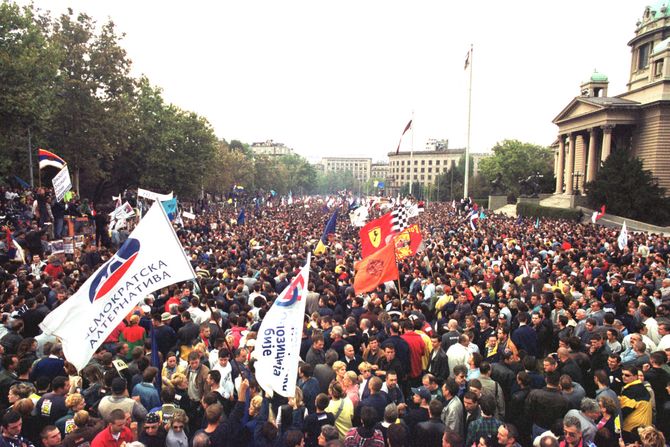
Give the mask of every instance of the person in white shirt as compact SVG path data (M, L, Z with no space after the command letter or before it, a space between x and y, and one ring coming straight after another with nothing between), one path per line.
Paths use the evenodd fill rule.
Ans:
M234 385L232 377L232 368L230 361L231 353L225 348L223 348L218 351L218 362L212 365L212 370L218 371L221 375L218 392L226 399L230 399L234 392Z
M658 326L658 332L660 337L661 337L659 342L657 346L657 350L664 351L670 348L670 324L666 323L660 323Z
M458 342L449 347L446 354L449 360L450 377L454 377L454 367L458 365L466 365L471 355L471 351L467 348L470 344L470 340L467 334L461 334L458 339Z

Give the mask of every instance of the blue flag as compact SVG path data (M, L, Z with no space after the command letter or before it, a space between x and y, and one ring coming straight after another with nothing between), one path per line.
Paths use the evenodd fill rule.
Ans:
M325 252L328 241L328 235L335 233L336 228L337 210L331 216L327 223L323 233L313 253L317 255L322 254Z
M177 201L176 197L166 201L162 201L161 203L170 221L173 221L177 215Z
M522 223L522 215L519 215L517 219L516 224L519 225Z
M536 229L539 228L540 224L540 219L538 216L536 220L535 227Z
M245 212L244 208L242 208L237 218L237 224L239 225L243 225L245 222Z

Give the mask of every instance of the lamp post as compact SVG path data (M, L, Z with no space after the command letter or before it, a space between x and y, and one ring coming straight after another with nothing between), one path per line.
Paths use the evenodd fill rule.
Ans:
M574 183L575 187L574 190L574 194L577 195L581 195L579 180L583 175L583 173L578 171L573 173Z

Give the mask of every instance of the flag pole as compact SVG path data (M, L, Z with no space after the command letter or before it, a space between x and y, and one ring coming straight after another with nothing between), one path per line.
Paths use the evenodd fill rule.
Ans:
M473 57L473 44L471 44L469 55L469 65L470 71L469 78L468 101L468 113L467 136L467 143L465 153L465 162L464 185L464 195L463 197L467 199L469 195L469 171L470 159L469 159L471 140L471 110L472 88Z
M414 138L414 110L412 110L412 117L410 121L412 124L411 131L412 129L412 135L410 153L410 176L409 191L409 195L412 195L413 183L413 168L414 170L413 161Z
M28 130L28 154L29 160L30 180L30 184L31 188L34 188L34 183L33 162L32 151L31 134L31 130L29 125Z

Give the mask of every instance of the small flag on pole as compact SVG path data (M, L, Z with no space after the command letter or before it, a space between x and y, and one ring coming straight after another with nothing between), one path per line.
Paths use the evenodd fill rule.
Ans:
M465 63L464 66L464 70L466 70L470 64L470 62L471 50L469 50L466 55Z
M63 159L50 151L43 149L38 149L39 168L42 169L48 166L54 167L60 170L67 164Z
M625 220L624 222L617 240L619 249L622 250L627 246L628 242L628 233L627 228Z
M327 223L323 233L314 251L314 255L319 255L325 253L328 242L328 235L335 233L336 228L337 210L331 216Z
M600 211L594 211L591 219L594 224L600 219L604 216L606 209L605 205L602 205L600 209Z
M539 229L540 223L540 219L538 216L536 219L535 228L538 229Z
M412 120L410 120L407 124L402 133L400 138L396 152L396 155L400 154L399 153L402 140L402 138L409 129L411 128L412 124Z

